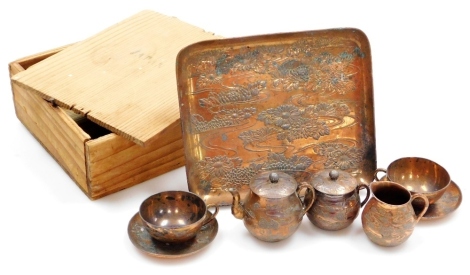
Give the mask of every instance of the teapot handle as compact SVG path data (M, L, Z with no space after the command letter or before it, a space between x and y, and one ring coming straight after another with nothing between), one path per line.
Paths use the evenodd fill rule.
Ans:
M380 180L377 176L378 173L381 172L385 173L386 175L387 170L383 168L377 168L374 173L374 178L376 181L380 181Z
M305 204L305 197L304 195L304 200L302 203L304 207L303 212L301 216L303 216L312 206L315 200L315 192L313 188L310 184L306 182L301 182L303 183L300 183L297 189L297 193L301 193L299 192L303 189L307 189L306 192L311 192L312 194L312 199L309 201L307 207Z

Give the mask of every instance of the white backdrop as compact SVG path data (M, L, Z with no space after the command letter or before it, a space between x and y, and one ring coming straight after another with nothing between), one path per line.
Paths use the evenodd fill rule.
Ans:
M380 1L177 1L18 1L3 1L0 5L1 50L0 55L0 110L4 129L0 135L2 147L0 206L0 274L128 274L132 272L151 274L169 272L173 274L234 273L302 272L315 274L330 270L336 274L370 272L381 274L413 273L428 274L466 274L470 271L467 249L470 244L468 230L467 175L469 162L468 135L468 113L470 49L469 35L470 19L464 1L398 1L388 2ZM8 73L8 63L19 58L82 40L144 9L148 9L172 16L211 32L227 37L345 27L359 28L369 37L372 54L376 132L377 166L384 167L397 158L408 156L420 156L436 161L445 167L462 190L464 199L458 210L441 220L420 222L407 242L396 248L382 248L371 243L363 232L359 218L347 229L337 232L326 232L313 227L305 217L298 231L290 239L277 243L263 243L251 237L241 221L234 218L227 207L218 214L219 232L213 242L198 254L180 259L166 260L146 256L133 246L127 235L127 225L142 200L152 194L164 190L187 189L185 170L181 168L128 189L95 201L90 201L20 122L15 115Z

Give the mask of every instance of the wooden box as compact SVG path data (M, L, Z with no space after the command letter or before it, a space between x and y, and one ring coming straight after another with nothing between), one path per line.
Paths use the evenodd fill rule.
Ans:
M143 11L79 43L30 56L11 62L9 66L15 111L18 118L42 145L57 161L84 193L93 200L132 186L179 167L185 164L176 84L175 67L176 56L180 49L195 42L219 37L174 18L149 11Z

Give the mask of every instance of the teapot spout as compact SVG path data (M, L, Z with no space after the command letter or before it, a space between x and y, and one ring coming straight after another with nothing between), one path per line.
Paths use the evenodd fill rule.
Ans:
M244 211L240 201L240 195L238 191L232 188L228 190L231 193L233 197L232 206L231 210L234 217L238 219L243 219L244 215Z

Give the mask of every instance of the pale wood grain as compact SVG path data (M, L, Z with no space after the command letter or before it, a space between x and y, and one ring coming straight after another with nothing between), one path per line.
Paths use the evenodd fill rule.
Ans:
M179 119L179 109L175 71L176 56L181 49L193 43L203 40L215 39L220 37L174 18L151 11L143 11L79 43L73 45L13 77L13 81L62 107L72 110L85 116L92 121L107 129L140 145L145 145L168 126Z
M185 165L180 119L179 119L169 125L159 133L144 147L113 133L107 134L93 139L77 125L87 118L55 105L45 100L36 94L12 81L12 89L16 114L18 118L72 179L83 192L92 200L97 199L135 185ZM9 64L10 76L13 76L29 67L63 49L59 48L20 59Z
M55 107L37 95L29 92L12 82L12 90L14 97L15 111L18 118L43 146L57 161L62 167L84 192L88 192L88 186L86 182L86 176L84 150L84 144L90 137L77 126L74 122L62 109ZM10 74L14 75L15 73L24 69L21 63L15 62L10 64ZM37 55L39 59L43 55Z
M184 153L176 83L175 68L176 56L180 49L190 44L203 40L222 38L173 18L150 11L143 11L84 41L19 59L9 64L13 96L17 117L52 156L85 194L92 200L97 199L135 185L185 165Z
M130 187L136 184L134 182L142 182L150 179L154 177L153 175L160 175L173 170L182 166L184 166L185 160L184 156L181 156L169 161L165 159L161 162L153 163L151 166L152 168L148 170L133 177L125 177L122 181L118 182L106 182L99 184L93 184L92 187L93 188L92 192L93 196L89 198L94 200Z

